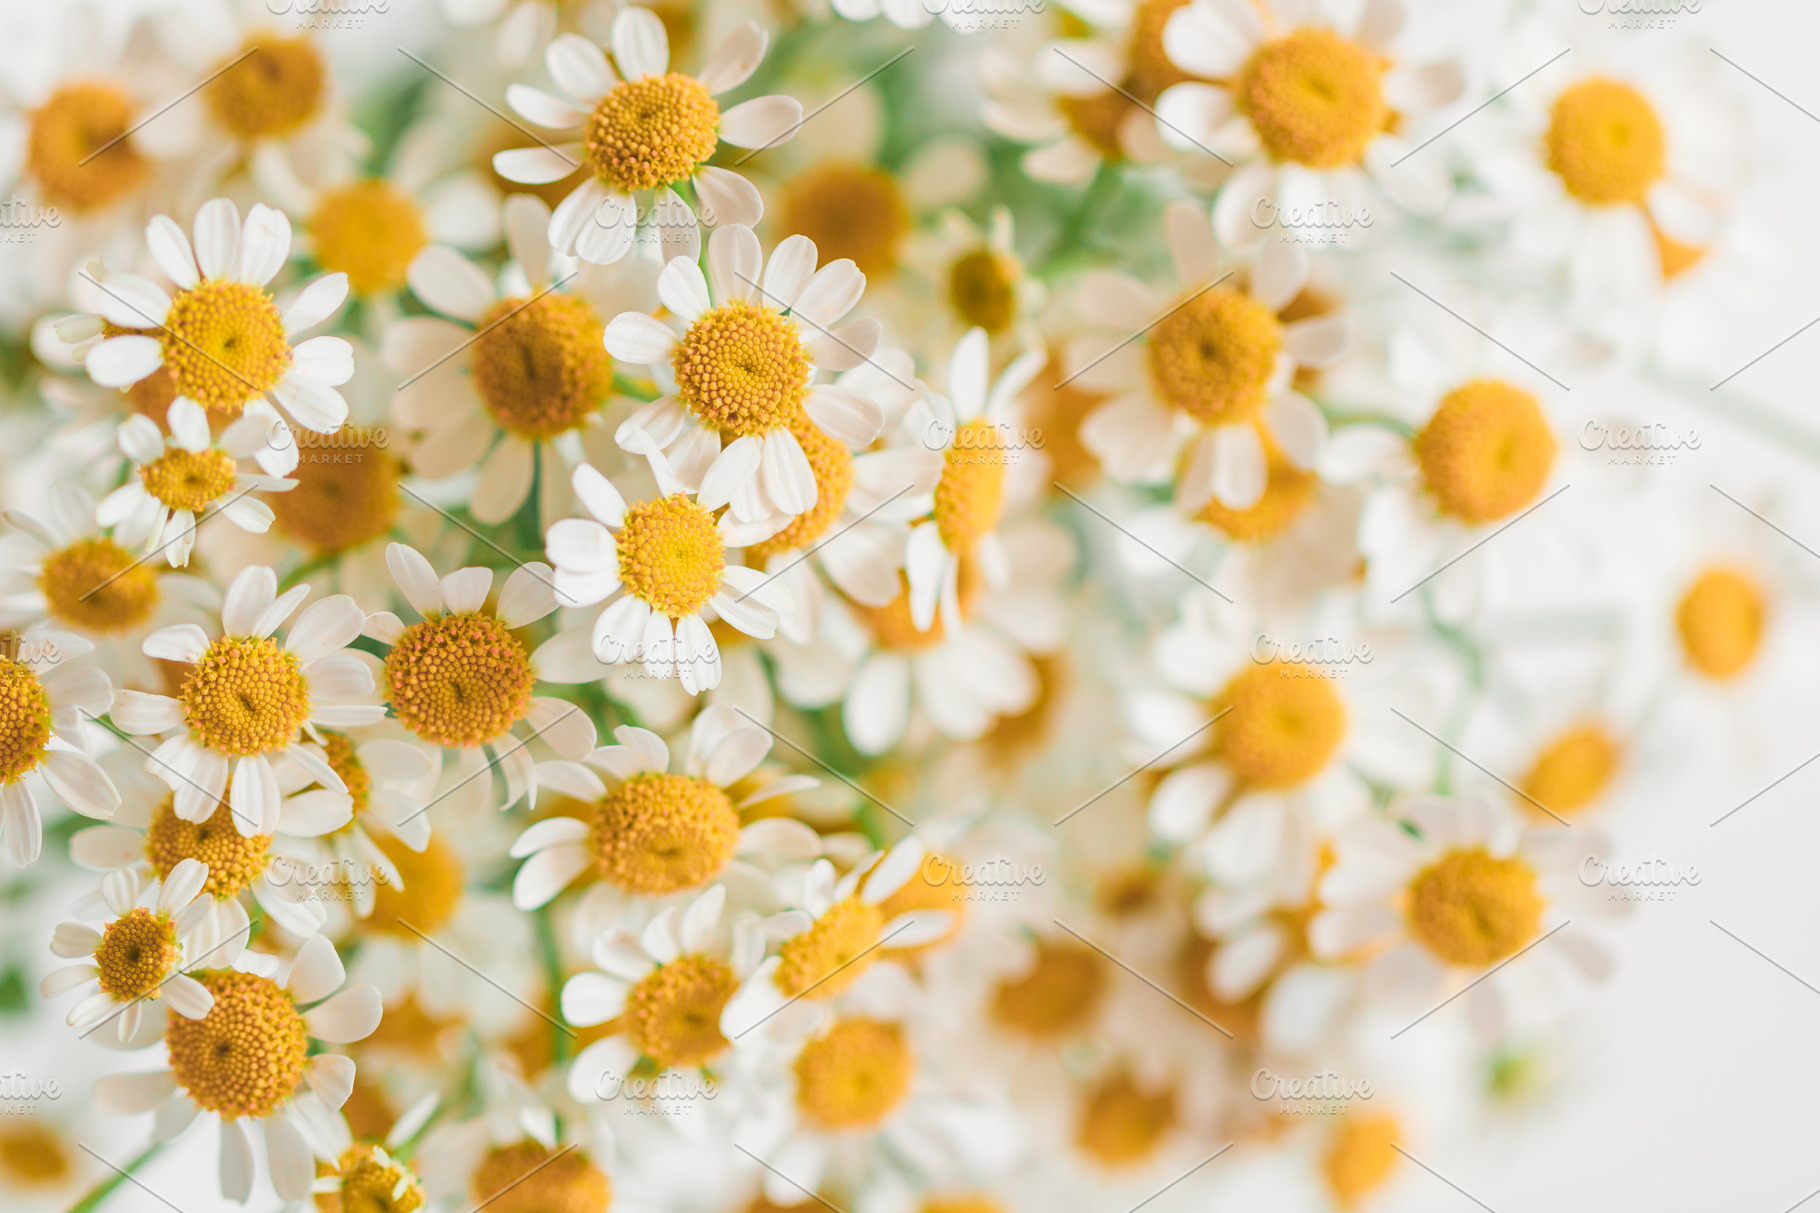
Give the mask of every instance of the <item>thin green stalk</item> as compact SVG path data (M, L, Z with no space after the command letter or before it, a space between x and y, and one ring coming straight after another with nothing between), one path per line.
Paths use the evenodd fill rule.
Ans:
M165 1146L166 1142L154 1142L122 1168L112 1171L69 1209L67 1213L93 1213L115 1190L128 1181L131 1174L158 1154Z

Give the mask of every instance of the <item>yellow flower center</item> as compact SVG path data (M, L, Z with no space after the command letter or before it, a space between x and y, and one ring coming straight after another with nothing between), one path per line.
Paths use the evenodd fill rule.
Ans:
M25 666L10 658L0 656L0 783L14 782L38 767L48 749L52 729L50 701L38 678Z
M1267 308L1244 295L1224 288L1206 291L1167 316L1151 332L1147 348L1149 369L1156 390L1163 400L1212 426L1250 419L1262 409L1281 346L1281 325Z
M157 996L158 987L179 957L174 924L168 916L143 907L136 907L106 926L94 956L101 991L123 1001Z
M1569 195L1592 206L1642 203L1655 182L1663 177L1666 165L1666 140L1663 126L1649 101L1630 85L1595 76L1566 88L1554 101L1545 138L1548 167L1560 177Z
M1726 681L1739 675L1752 663L1760 647L1768 604L1756 581L1739 569L1719 566L1701 573L1677 605L1675 620L1684 655L1695 670L1716 681Z
M775 985L788 997L801 995L816 999L832 998L850 986L875 958L886 921L882 908L853 895L829 908L808 930L784 942L779 949L781 963L775 973Z
M720 1015L738 985L730 967L721 960L701 955L686 955L663 965L636 983L629 992L621 1019L632 1042L662 1068L698 1066L720 1054L729 1045L719 1028Z
M1267 479L1264 493L1251 507L1235 510L1211 498L1196 517L1213 526L1229 539L1241 543L1263 543L1278 537L1300 518L1313 502L1318 484L1317 473L1296 467L1286 459L1274 443L1265 440Z
M56 1134L43 1124L13 1115L6 1120L23 1122L0 1127L0 1174L26 1187L61 1183L74 1173L70 1153Z
M892 943L884 944L879 951L885 955L905 959L920 955L952 940L963 929L969 904L956 896L965 892L959 861L931 852L919 872L878 904L883 922L889 922L902 915L921 910L943 910L949 915L949 925L941 936L907 947Z
M203 892L219 900L234 897L265 871L269 855L270 835L242 836L234 823L228 801L224 798L207 820L196 824L178 817L174 811L174 797L168 795L154 812L146 833L146 856L157 876L165 880L183 859L196 859L209 867Z
M706 312L693 323L675 347L671 364L682 400L703 423L735 436L762 434L788 425L805 400L811 368L795 325L778 313L749 301L736 299Z
M798 1107L811 1122L827 1130L870 1129L883 1121L907 1095L914 1069L914 1056L899 1027L873 1019L844 1019L804 1046L794 1065Z
M322 745L326 760L330 766L342 779L352 802L352 814L357 817L366 810L369 802L372 782L370 774L359 759L354 742L344 734L322 730Z
M933 514L942 543L952 552L970 555L978 541L997 527L1003 511L1009 436L989 421L977 419L960 426L944 455L944 467L933 494Z
M319 113L327 91L328 69L321 55L307 37L285 38L268 30L254 34L228 62L234 64L208 82L202 93L213 117L232 134L244 140L287 137L309 123Z
M719 105L700 82L687 74L673 72L621 82L596 104L586 126L585 155L598 180L624 191L645 190L686 180L715 153L718 143Z
M327 271L347 273L352 291L360 295L392 290L404 285L411 260L430 242L421 210L408 195L383 179L356 182L324 193L306 222L319 264Z
M1102 156L1115 161L1124 158L1119 129L1135 114L1142 114L1166 87L1194 78L1173 65L1163 45L1163 31L1171 14L1189 0L1141 0L1133 14L1131 38L1127 49L1129 69L1118 90L1110 87L1086 96L1058 95L1055 102L1076 134Z
M762 569L771 556L786 551L807 549L826 532L843 511L853 483L853 457L847 447L821 430L803 411L798 410L788 427L803 449L816 481L818 495L815 504L774 535L750 547L747 553L748 564Z
M1250 119L1266 150L1275 159L1319 169L1333 169L1359 163L1372 140L1385 128L1390 112L1383 95L1382 78L1388 65L1383 58L1325 28L1304 27L1256 49L1239 73L1233 89L1238 111Z
M923 1203L920 1213L1008 1213L1005 1207L997 1201L982 1195L973 1194L947 1197L931 1197Z
M159 599L156 573L149 562L138 561L110 538L100 537L78 541L45 557L36 581L53 619L84 632L111 635L138 629L151 618Z
M1190 0L1140 0L1133 12L1129 53L1130 92L1151 104L1165 88L1196 78L1176 67L1164 47L1164 31L1170 17L1179 9L1187 5Z
M298 467L289 474L297 483L293 489L265 498L275 514L275 529L321 556L347 551L389 534L403 503L399 485L402 464L387 449L382 432L353 427L319 441L311 435L301 445Z
M1573 813L1589 805L1603 793L1617 770L1621 757L1621 745L1598 723L1587 723L1572 728L1549 743L1537 757L1520 785L1525 793L1550 811L1559 814Z
M1056 97L1056 104L1076 135L1107 160L1118 162L1123 158L1123 148L1120 138L1120 129L1130 114L1142 112L1120 92L1109 89L1083 96L1063 95Z
M173 374L178 392L210 408L231 416L238 415L246 403L276 387L294 360L281 315L270 295L259 287L228 279L211 279L176 293L159 334L164 362Z
M1443 512L1475 526L1497 521L1532 504L1546 484L1556 454L1556 442L1535 396L1501 381L1480 378L1445 394L1432 417L1414 439L1414 452L1424 480Z
M151 374L122 390L129 410L148 417L163 426L166 420L170 404L175 400L177 393L176 378L170 366L161 363Z
M1327 1145L1321 1163L1322 1174L1337 1205L1342 1209L1352 1209L1383 1184L1400 1160L1395 1145L1400 1130L1396 1120L1388 1115L1370 1115L1354 1112L1341 1118L1338 1128Z
M213 643L185 678L180 696L189 730L200 744L221 754L247 756L267 753L290 744L309 715L311 700L297 657L266 637L223 637Z
M911 215L895 179L887 172L861 164L833 162L821 164L788 180L779 203L779 233L805 235L814 242L824 264L843 258L851 259L867 277L888 275L897 269L900 244L911 228Z
M171 510L187 510L200 515L212 503L233 489L237 468L233 458L217 448L211 447L197 453L173 447L157 459L138 468L145 491Z
M1321 772L1335 755L1345 735L1347 724L1345 705L1330 680L1313 667L1297 663L1275 662L1251 665L1232 677L1212 704L1216 712L1230 708L1215 723L1214 750L1246 785L1267 789L1283 789L1298 786Z
M1018 267L1007 258L989 248L981 247L963 254L949 266L947 287L948 303L966 325L979 327L994 335L1008 330L1016 316Z
M149 175L150 165L127 133L132 123L132 102L125 92L106 81L90 80L64 84L31 114L25 154L25 173L39 185L45 203L82 213L102 208L138 187Z
M944 636L944 629L939 616L932 620L930 628L925 631L915 628L907 586L890 602L880 608L852 602L852 609L869 627L880 647L896 652L910 653L926 649L940 643Z
M583 1149L570 1149L552 1158L549 1150L535 1140L529 1140L489 1150L474 1173L470 1190L474 1200L494 1213L606 1213L613 1191L608 1177L593 1164Z
M603 345L604 326L590 304L576 296L552 290L528 303L522 298L501 299L481 319L470 365L475 388L495 421L508 432L533 441L547 440L581 426L602 404L611 390L612 362Z
M1121 1074L1102 1083L1089 1098L1083 1110L1076 1139L1080 1149L1106 1168L1136 1165L1150 1156L1177 1122L1174 1091L1152 1093L1141 1089L1130 1076Z
M536 679L525 647L498 619L490 615L450 613L408 627L386 656L383 683L394 712L404 727L422 739L453 748L477 746L504 735L527 712Z
M673 620L695 615L719 592L725 563L724 546L713 513L691 501L686 494L678 493L669 497L642 502L627 509L616 541L620 578L631 594Z
M170 1016L165 1037L176 1081L201 1108L228 1118L265 1117L291 1096L300 1081L307 1052L305 1023L285 990L270 978L232 970L208 970L190 974L214 995L213 1007L202 1019Z
M1101 956L1084 946L1068 942L1042 942L1038 948L1036 964L1027 974L998 985L992 1005L993 1018L1000 1024L1036 1039L1048 1040L1067 1035L1085 1026L1102 1002L1107 986L1107 971Z
M700 887L720 873L732 857L739 831L739 816L723 790L696 776L643 772L609 793L597 806L590 832L590 843L602 879L629 891L653 896Z
M414 1213L426 1203L422 1183L407 1166L387 1154L382 1148L358 1142L342 1153L337 1163L338 1185L335 1192L340 1204L339 1213Z
M460 905L465 885L465 869L457 852L437 834L431 836L422 852L413 851L391 835L378 834L373 839L398 870L399 884L376 880L374 906L366 924L370 930L413 939L420 933L432 936L451 923Z
M1445 963L1481 968L1505 959L1531 942L1539 932L1544 903L1534 871L1518 857L1495 858L1482 848L1450 851L1415 875L1408 887L1408 921L1412 935Z

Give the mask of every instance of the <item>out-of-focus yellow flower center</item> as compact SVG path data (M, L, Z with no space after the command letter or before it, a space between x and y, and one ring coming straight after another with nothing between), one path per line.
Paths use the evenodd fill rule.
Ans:
M1078 1146L1091 1158L1103 1166L1115 1168L1136 1165L1151 1156L1177 1122L1174 1091L1153 1092L1144 1090L1128 1075L1120 1074L1100 1084L1091 1094L1083 1110L1076 1138Z
M267 29L253 35L203 89L204 100L215 120L240 139L282 138L294 134L318 115L326 95L328 70L321 54L307 37L285 38Z
M1755 580L1740 569L1719 566L1703 572L1686 591L1676 608L1675 623L1687 662L1700 673L1719 682L1737 677L1751 664L1759 651L1767 613L1767 600Z
M628 508L616 539L619 574L630 593L672 620L697 615L719 591L725 563L724 543L712 513L691 500L687 494L679 493L669 497L642 502Z
M535 676L526 647L494 616L476 613L449 613L407 627L388 654L384 666L384 685L394 712L404 727L419 737L446 747L473 747L498 738L524 717L534 690Z
M52 726L50 701L42 685L28 667L10 658L0 656L0 784L16 781L39 766L48 749Z
M145 491L171 510L187 510L198 515L233 488L237 469L233 458L217 448L210 447L198 452L171 447L156 460L140 467L139 474Z
M823 263L848 258L868 277L888 275L897 269L900 244L911 228L911 216L901 191L891 173L856 163L831 162L819 165L790 179L783 189L778 210L778 231L784 235L801 234L814 241Z
M7 1120L22 1122L0 1126L0 1174L24 1187L53 1185L66 1180L73 1172L71 1154L58 1136L43 1124L20 1117L8 1117Z
M671 361L680 396L697 418L729 435L742 436L766 433L788 425L806 398L811 368L796 327L779 313L747 300L736 299L701 314L676 345Z
M775 984L786 996L830 999L851 985L876 957L886 919L881 908L855 895L834 905L804 932L786 941L779 949L781 962L775 974Z
M293 357L281 314L270 295L258 286L225 278L205 280L193 288L176 292L159 333L164 364L172 372L178 393L229 416L238 415L249 401L274 389L292 365Z
M1604 727L1596 723L1585 723L1570 729L1548 743L1535 760L1520 785L1524 793L1553 813L1562 814L1573 813L1591 804L1606 790L1621 761L1622 748Z
M227 637L214 641L187 675L180 693L187 725L200 744L221 754L243 756L259 755L280 749L294 741L310 710L310 694L297 657L267 637Z
M586 299L552 290L528 302L522 298L502 299L480 318L470 366L475 387L493 419L506 431L531 441L547 440L579 427L605 401L611 388L612 366L603 344L604 325Z
M1593 77L1566 88L1554 101L1545 138L1548 167L1559 176L1570 196L1594 206L1643 203L1651 187L1664 175L1667 155L1665 131L1651 103L1632 86L1607 78Z
M1267 308L1239 292L1217 288L1208 290L1167 315L1150 333L1147 349L1148 363L1155 389L1164 401L1213 426L1251 419L1263 408L1282 343L1281 324Z
M80 540L45 557L37 579L52 618L84 632L112 635L140 628L151 618L159 599L156 573L149 562L138 561L111 538L102 537Z
M338 1187L334 1190L340 1204L339 1213L413 1213L425 1205L425 1194L421 1183L409 1167L389 1155L380 1147L358 1142L342 1153L337 1163Z
M1354 1208L1387 1180L1399 1160L1395 1145L1400 1128L1392 1116L1352 1113L1343 1117L1325 1149L1321 1162L1322 1173L1336 1204L1345 1211Z
M817 498L814 505L774 535L750 547L747 552L748 565L762 569L770 557L780 552L806 549L825 533L844 508L853 483L853 455L844 444L826 434L800 409L788 427L803 449L816 480Z
M122 1001L157 996L158 987L179 956L174 924L168 916L143 907L136 907L105 926L102 941L93 954L101 990Z
M154 812L146 833L146 857L160 879L167 878L181 860L193 858L207 865L208 875L202 892L219 899L234 897L263 872L267 864L271 835L243 836L235 826L227 800L223 799L208 819L199 823L187 821L174 814L174 798L168 795Z
M854 611L870 627L880 647L897 652L916 652L939 644L944 636L944 629L939 616L932 620L928 631L915 628L907 586L890 602L880 608L858 603L852 604Z
M1314 500L1319 480L1315 472L1299 468L1289 462L1274 444L1265 440L1267 476L1265 491L1256 503L1244 509L1233 509L1212 498L1199 512L1198 519L1212 525L1228 538L1239 543L1264 543L1279 536L1301 517Z
M326 271L347 273L350 287L357 295L394 290L404 284L411 260L430 242L421 210L407 194L384 180L359 181L323 193L307 222L318 262Z
M1538 935L1544 904L1535 872L1519 857L1494 857L1482 848L1450 851L1415 875L1408 887L1408 920L1413 936L1446 964L1482 968L1507 958L1531 942Z
M686 180L715 153L718 143L719 105L703 85L691 75L671 72L619 83L597 103L586 125L585 155L597 179L626 192L645 190Z
M798 1107L811 1122L827 1130L868 1129L879 1124L899 1105L908 1092L915 1059L898 1026L870 1019L839 1020L829 1031L805 1044L795 1063Z
M663 1069L701 1065L720 1054L729 1045L719 1028L721 1014L738 985L730 967L718 958L692 954L680 957L651 972L630 989L621 1019L632 1042Z
M289 475L298 482L293 489L266 498L274 513L276 530L320 555L343 552L388 535L403 503L398 485L403 466L389 451L382 432L354 427L317 441L314 435L301 444L299 465Z
M730 860L738 839L739 817L727 795L711 782L695 776L645 772L614 789L598 805L590 828L590 843L601 877L619 887L639 894L662 895L702 886L719 874Z
M1556 442L1539 403L1533 395L1502 381L1479 378L1447 393L1414 441L1414 452L1425 482L1443 512L1475 526L1499 520L1532 504L1546 485L1556 453Z
M165 1031L170 1060L177 1082L204 1109L228 1118L265 1117L291 1096L299 1083L308 1051L304 1021L284 989L267 977L231 970L209 970L191 974L215 997L211 1010L199 1020L172 1015Z
M979 327L994 335L1008 330L1016 316L1019 267L1008 258L989 248L981 247L962 254L949 266L947 286L948 303L966 325Z
M555 1156L540 1143L528 1139L513 1145L490 1149L474 1173L470 1189L473 1200L493 1213L606 1213L613 1192L608 1177L593 1164L583 1149L569 1149Z
M1338 749L1347 727L1345 707L1331 680L1311 666L1286 661L1251 665L1232 677L1213 702L1215 712L1230 708L1215 724L1214 749L1246 784L1259 788L1282 789L1300 785L1323 771Z
M138 187L147 178L151 166L127 133L132 125L132 101L123 90L104 80L80 80L63 85L31 114L25 154L25 173L39 185L45 203L84 213L105 207Z
M451 923L462 901L466 872L458 852L438 835L431 835L423 851L414 851L395 838L381 834L374 840L399 871L399 883L376 881L373 910L367 921L368 929L410 938L435 934Z
M971 554L978 541L996 528L1003 512L1009 436L990 422L978 418L959 427L945 453L943 469L934 492L933 516L944 544L950 551L964 555Z
M1303 27L1258 48L1240 71L1233 89L1238 111L1249 118L1271 157L1318 169L1333 169L1360 163L1368 145L1384 129L1389 113L1381 84L1388 64L1381 56L1324 28Z
M1045 1040L1061 1037L1080 1029L1090 1020L1104 998L1108 976L1103 958L1087 947L1069 942L1044 942L1038 946L1036 963L1027 974L999 985L991 1007L994 1019L1005 1026L1032 1037Z

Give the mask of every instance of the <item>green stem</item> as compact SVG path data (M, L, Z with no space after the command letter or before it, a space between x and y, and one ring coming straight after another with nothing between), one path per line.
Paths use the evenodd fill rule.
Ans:
M122 1168L113 1171L69 1209L67 1213L91 1213L96 1209L140 1167L149 1161L163 1149L166 1142L154 1142Z
M1103 210L1118 193L1121 182L1120 168L1111 161L1103 161L1080 203L1065 221L1043 257L1043 262L1049 262L1076 243L1098 213Z
M561 989L564 977L559 948L549 907L545 905L534 913L539 950L552 1007L559 1006ZM553 1055L555 1063L559 1065L568 1059L574 1037L571 1032L553 1025L551 1029L553 1036Z

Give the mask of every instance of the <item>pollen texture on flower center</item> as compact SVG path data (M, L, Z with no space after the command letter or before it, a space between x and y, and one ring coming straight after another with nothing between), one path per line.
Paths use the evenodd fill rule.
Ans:
M1238 777L1255 788L1280 789L1297 786L1322 772L1338 748L1346 732L1346 709L1331 680L1304 664L1273 662L1248 666L1229 681L1214 700L1215 712L1226 710L1215 722L1214 748Z
M729 965L719 959L692 953L661 966L635 984L629 992L621 1019L632 1042L663 1069L704 1064L729 1046L719 1028L721 1014L738 984Z
M391 290L404 285L411 260L430 242L422 212L411 198L395 186L381 179L353 183L323 193L306 224L323 270L347 273L351 291L362 294Z
M300 1081L307 1052L306 1026L286 991L268 977L231 970L214 970L191 974L215 997L211 1010L199 1020L173 1015L165 1031L171 1066L177 1082L201 1108L229 1118L266 1116L292 1095Z
M724 791L702 778L685 775L645 772L614 789L596 806L588 840L602 878L629 892L658 895L699 887L720 873L732 857L739 833L739 816Z
M275 388L294 360L281 315L272 298L260 287L228 279L211 279L175 294L159 334L165 366L173 373L178 393L229 416L238 415L247 402Z
M997 426L980 418L960 426L944 455L943 469L934 492L933 514L941 540L950 551L970 555L980 539L996 529L1003 510L1009 436Z
M138 187L149 175L150 165L128 133L132 124L132 100L116 86L106 81L85 80L62 85L31 114L25 152L25 173L37 183L47 203L78 212L100 209Z
M142 907L136 907L105 926L102 941L94 953L100 989L122 1001L156 996L158 987L179 956L174 925L169 917Z
M798 1107L809 1120L826 1130L864 1129L878 1124L896 1108L908 1092L914 1065L913 1054L899 1027L874 1019L844 1019L820 1036L805 1044L795 1063Z
M694 502L684 493L638 503L627 509L616 542L620 577L630 593L673 620L695 615L719 592L725 563L724 544L712 513Z
M672 72L619 83L597 103L585 127L585 153L590 166L600 181L627 192L648 189L685 180L717 150L720 106L699 81L685 74Z
M383 670L386 693L401 724L419 737L447 747L476 746L499 737L525 715L536 678L524 647L495 616L480 614L445 614L408 627L388 653Z
M1536 397L1502 381L1477 379L1447 393L1415 440L1414 450L1424 481L1444 512L1476 526L1501 519L1533 503L1546 484L1556 454L1556 442Z
M200 823L183 820L174 812L174 797L168 795L154 812L146 833L146 857L160 880L168 877L182 859L195 859L207 865L208 873L202 892L219 899L232 898L262 874L267 864L272 835L242 835L235 825L227 798L220 801L210 817Z
M1332 169L1359 163L1369 143L1383 130L1389 113L1381 88L1386 62L1373 52L1324 28L1304 27L1258 48L1241 70L1233 90L1238 110L1250 120L1271 157L1317 169Z
M854 895L832 906L806 931L784 942L779 951L781 962L773 978L778 989L790 997L831 998L850 986L876 957L886 921L881 908Z
M280 749L294 741L310 710L310 695L297 657L267 637L227 637L213 642L184 679L181 695L187 726L200 744L221 754L240 756L258 755Z
M1412 935L1443 961L1453 965L1483 967L1511 956L1534 939L1539 931L1544 904L1534 871L1518 857L1496 858L1481 848L1451 851L1416 875L1409 885L1407 914Z
M211 447L198 452L174 448L139 469L142 485L148 493L171 510L186 510L198 514L233 488L237 468L232 457L217 448Z
M39 679L22 663L0 656L0 784L16 781L39 765L48 749L52 726L50 701Z
M1281 328L1276 318L1261 304L1237 292L1217 288L1206 291L1169 314L1150 334L1147 350L1149 369L1158 395L1206 424L1219 425L1248 419L1262 409L1281 346Z
M735 299L705 313L694 322L675 347L671 362L680 397L699 420L727 434L738 436L762 434L788 425L806 397L810 368L797 327L781 315L753 302Z
M1651 103L1631 85L1596 76L1566 88L1553 103L1545 139L1548 167L1558 175L1569 194L1591 206L1643 203L1651 187L1664 175L1667 153L1665 131Z
M406 1165L388 1155L381 1147L357 1142L342 1153L335 1167L340 1180L333 1194L339 1198L339 1213L413 1213L425 1205L424 1186Z
M37 580L53 619L84 632L111 635L136 629L150 619L159 601L157 575L151 563L137 560L111 538L101 537L79 540L44 557Z
M475 388L495 421L508 432L532 441L546 440L579 427L608 398L613 368L603 343L604 325L590 304L576 296L552 290L532 300L510 298L499 301L480 319L470 365Z

